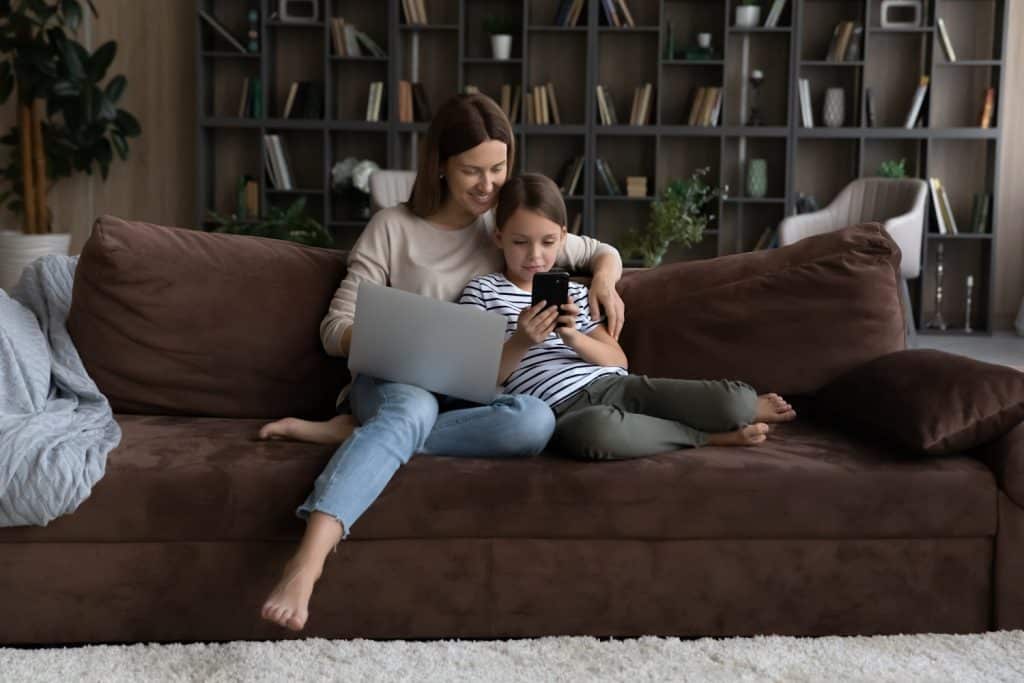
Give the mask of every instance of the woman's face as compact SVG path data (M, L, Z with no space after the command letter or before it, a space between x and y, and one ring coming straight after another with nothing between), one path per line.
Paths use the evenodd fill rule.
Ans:
M458 155L449 158L443 165L443 170L449 191L448 200L471 215L478 216L494 207L500 188L507 178L507 144L497 140L488 140Z

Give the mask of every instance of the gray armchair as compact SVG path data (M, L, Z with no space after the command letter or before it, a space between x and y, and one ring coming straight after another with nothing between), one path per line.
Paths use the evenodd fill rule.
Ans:
M917 278L920 274L921 254L927 205L927 185L923 180L906 178L862 178L849 183L828 206L816 212L792 216L783 220L779 227L779 245L784 246L810 236L865 222L880 222L902 251L901 267L903 300L908 338L914 339L914 325L907 280Z

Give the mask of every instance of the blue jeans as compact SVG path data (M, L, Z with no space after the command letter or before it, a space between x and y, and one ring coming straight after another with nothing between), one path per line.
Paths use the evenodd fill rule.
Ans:
M361 375L355 380L349 396L354 416L361 424L335 453L315 483L313 492L297 510L297 515L305 520L313 510L332 516L342 523L346 537L352 526L381 493L396 471L415 453L452 456L505 457L529 457L540 453L548 443L555 426L554 414L548 405L535 397L520 395L500 395L489 405L480 405L436 395L418 387Z

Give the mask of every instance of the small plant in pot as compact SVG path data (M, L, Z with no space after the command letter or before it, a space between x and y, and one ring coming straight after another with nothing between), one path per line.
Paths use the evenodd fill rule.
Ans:
M67 252L71 235L53 231L52 216L47 204L47 194L55 182L78 173L92 174L97 167L105 180L115 154L122 159L128 158L128 138L141 134L140 124L130 113L117 107L128 83L122 74L103 81L118 49L116 43L109 40L91 53L74 38L83 21L83 3L78 0L0 0L0 105L15 96L17 111L17 123L0 141L8 153L0 155L0 205L22 219L21 231L0 230L0 287L12 287L24 266L42 255ZM94 17L98 16L92 0L84 0Z
M883 161L879 168L879 175L888 178L906 178L906 159L902 157L899 161L893 160Z
M484 20L484 30L490 37L493 58L497 60L509 60L511 53L511 48L513 35L517 28L516 24L508 19L489 16Z
M758 0L739 0L735 9L735 26L745 28L753 28L759 25L761 13L761 7Z
M709 166L695 170L689 179L677 179L671 182L652 204L649 221L645 229L630 228L620 246L623 256L629 259L640 257L646 267L654 267L660 264L669 246L677 242L686 248L702 241L705 228L715 217L710 211L712 204L723 192L720 188L712 187L705 182L704 178L710 171Z

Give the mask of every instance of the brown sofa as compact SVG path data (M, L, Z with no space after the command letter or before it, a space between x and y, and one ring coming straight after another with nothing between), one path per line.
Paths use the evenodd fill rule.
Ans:
M768 633L800 635L978 631L1024 627L1024 428L973 422L955 433L971 450L933 455L865 430L843 431L846 389L826 403L827 386L871 363L903 349L898 247L875 225L866 224L775 250L669 266L628 275L619 286L628 310L622 342L636 372L667 376L742 379L795 400L802 414L758 448L702 448L631 461L586 463L555 456L513 460L413 457L331 557L313 599L306 636L338 638L495 638L560 634L717 636ZM0 529L0 642L9 644L290 638L290 634L259 620L259 608L304 529L294 512L334 450L328 446L255 440L257 429L268 417L328 415L346 373L342 360L328 358L319 346L318 323L344 270L344 254L264 240L165 228L100 218L78 264L69 328L91 374L111 401L124 436L91 496L76 512L42 528ZM958 387L977 390L966 359L945 374ZM993 370L1013 394L1018 373Z

